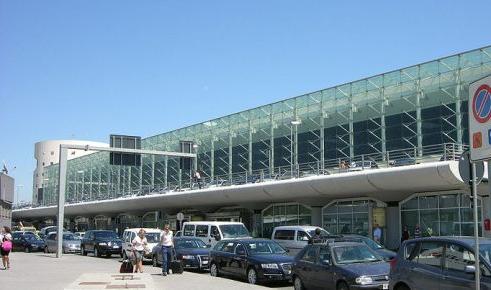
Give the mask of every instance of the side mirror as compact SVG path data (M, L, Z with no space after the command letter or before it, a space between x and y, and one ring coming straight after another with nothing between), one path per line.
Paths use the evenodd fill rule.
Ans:
M475 274L476 270L474 265L468 265L466 266L465 267L464 272L468 274Z

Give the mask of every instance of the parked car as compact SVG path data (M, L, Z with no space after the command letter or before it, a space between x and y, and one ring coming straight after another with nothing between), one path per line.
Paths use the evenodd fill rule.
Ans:
M42 228L40 231L40 235L41 235L45 238L47 238L48 234L52 232L56 232L57 230L57 226L49 226ZM65 232L65 229L64 230Z
M349 165L348 171L359 171L363 170L372 169L378 168L377 162L369 160L364 160L366 161L359 161L351 162Z
M389 165L395 167L418 164L415 158L411 157L404 157L402 158L396 158L389 161Z
M27 253L37 251L43 251L44 249L44 241L36 235L30 232L23 232L17 231L19 232L13 232L12 234L13 250L18 251L23 251Z
M86 232L84 237L81 242L81 251L82 255L86 256L90 252L94 253L94 256L100 257L103 255L109 257L113 254L117 254L120 255L122 251L122 241L117 235L114 231L104 230L90 230Z
M64 253L76 253L80 252L80 248L81 242L73 233L69 232L63 232L62 251ZM45 242L44 253L56 253L57 249L58 241L56 232L52 232L48 234Z
M290 255L295 256L299 252L306 246L318 227L314 226L279 226L274 228L272 234L271 239L277 242L284 248L288 250ZM329 232L321 228L321 236L327 239L327 238L331 236Z
M375 241L365 236L350 234L341 236L347 240L351 240L365 243L368 246L387 261L391 260L396 257L397 254L393 251L387 249L383 246Z
M455 290L474 289L474 275L476 271L475 264L474 237L430 237L405 241L401 246L395 259L391 262L390 281L390 290L397 290L450 289ZM481 238L479 243L480 247L480 259L481 289L486 290L491 289L491 239Z
M144 255L143 260L148 261L152 261L152 253L153 249L160 241L162 230L158 229L144 228L145 232L146 232L145 236L147 240L149 252L147 255ZM132 242L140 230L142 228L134 228L130 229L125 229L122 238L123 242L122 247L122 256L125 260L129 256L132 249Z
M85 234L85 232L75 232L74 235L76 237L81 240L82 240Z
M181 260L184 268L187 269L205 270L209 268L209 258L210 246L205 244L202 240L198 238L193 238L182 237L173 239L175 252L177 259ZM162 254L161 245L160 243L155 247L153 248L152 257L152 264L156 267L162 264Z
M390 268L389 263L385 262L382 257L369 248L366 244L354 242L329 242L325 244L307 245L295 258L292 269L293 275L294 290L309 289L333 289L337 290L360 289L388 289L389 281L389 272Z
M216 244L214 248L210 252L210 275L216 277L223 274L235 275L242 278L246 278L250 284L255 284L262 281L285 280L290 280L293 257L288 255L286 250L282 247L277 242L265 239L240 239L236 240L223 240Z
M199 222L186 222L183 224L182 237L193 237L200 238L203 242L212 246L212 247L219 241L225 239L236 239L253 238L243 223L237 222L227 222L205 221L201 221Z

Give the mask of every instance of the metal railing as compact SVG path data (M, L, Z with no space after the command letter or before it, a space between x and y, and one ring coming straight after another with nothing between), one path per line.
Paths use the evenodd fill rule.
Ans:
M270 182L295 178L302 178L312 176L327 175L351 172L403 166L408 166L428 162L455 160L459 159L463 151L469 147L467 145L451 143L423 146L419 148L416 147L369 154L356 155L352 158L348 157L325 160L323 164L319 161L305 163L301 163L296 166L287 165L276 167L271 172L268 168L255 170L250 173L246 171L238 172L231 174L218 175L213 178L206 176L199 181L190 179L168 182L166 187L162 184L157 184L153 186L147 185L142 185L140 189L134 189L130 191L121 192L115 196L111 197L95 194L91 195L85 195L80 198L67 198L66 203L71 204L97 200L108 200L139 196L163 194L171 192L178 192L195 190L207 188L234 186L257 183ZM14 206L14 209L26 208L34 205L23 205L23 207Z

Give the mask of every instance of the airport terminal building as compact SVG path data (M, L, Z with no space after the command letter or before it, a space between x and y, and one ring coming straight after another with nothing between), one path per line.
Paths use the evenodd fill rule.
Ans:
M356 233L370 236L375 223L383 228L385 245L394 248L398 246L403 225L407 225L411 234L416 224L421 225L423 235L472 235L473 230L469 191L459 175L457 159L469 143L467 103L469 83L491 74L491 46L489 46L321 90L140 140L142 149L197 153L196 159L142 155L140 164L133 166L110 165L108 152L98 152L69 160L65 210L67 227L72 229L109 228L122 232L125 227L153 227L168 222L175 228L179 226L175 213L182 212L188 220L242 221L255 236L270 237L273 227L280 225L320 225L332 233ZM44 167L43 194L36 207L14 210L14 220L28 220L43 224L55 222L56 214L58 166L54 164ZM491 232L484 224L491 214L491 203L486 178L479 188L482 234L491 236ZM202 175L200 180L194 179L196 170Z

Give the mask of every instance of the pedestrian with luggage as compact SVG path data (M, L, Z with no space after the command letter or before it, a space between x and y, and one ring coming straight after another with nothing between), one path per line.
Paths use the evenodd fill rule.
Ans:
M161 236L161 240L162 262L162 276L166 276L171 273L170 272L170 264L172 260L173 246L173 233L170 229L170 228L169 224L165 224Z
M134 273L143 273L143 257L148 243L146 238L144 229L140 229L137 236L133 239L132 244L132 248L134 259L135 268L134 269Z
M11 230L8 226L4 226L2 230L0 252L2 257L3 269L6 270L10 269L10 265L9 254L12 249L12 239Z

